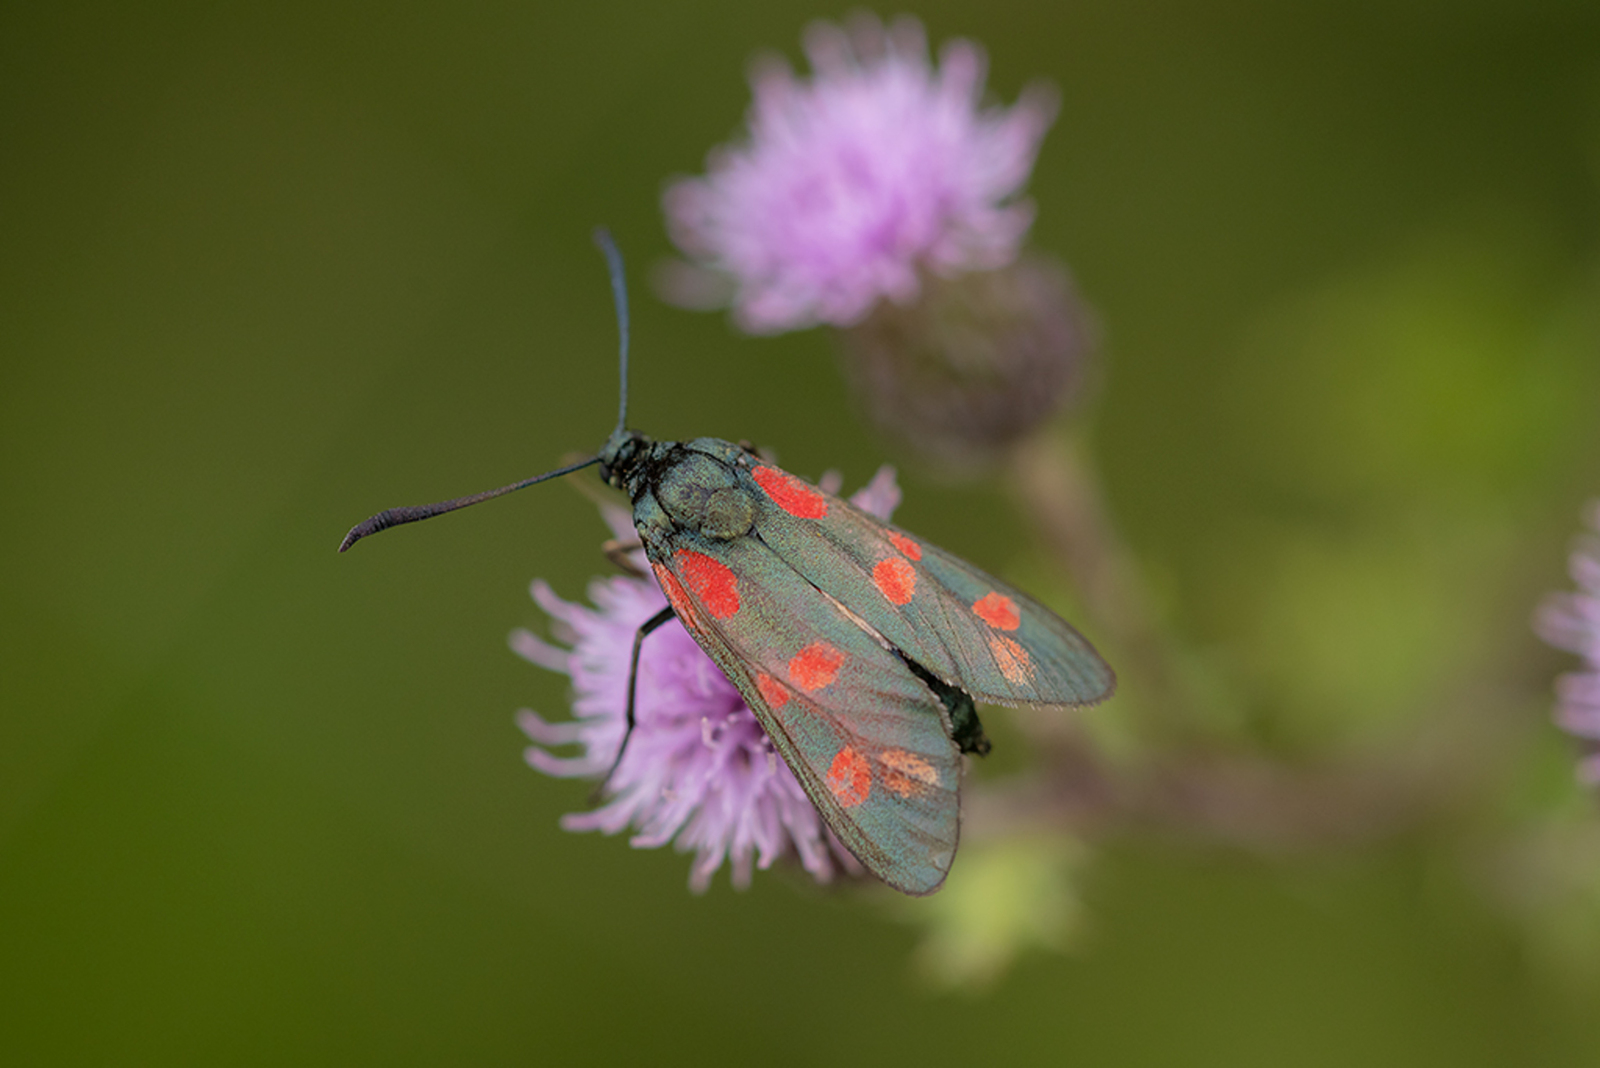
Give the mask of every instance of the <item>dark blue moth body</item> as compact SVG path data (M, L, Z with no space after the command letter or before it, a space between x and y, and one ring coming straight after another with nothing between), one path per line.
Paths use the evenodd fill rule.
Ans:
M1055 614L1011 587L953 556L769 464L747 448L714 438L659 443L625 428L627 320L620 258L606 236L599 236L611 266L622 336L622 396L617 426L597 457L498 489L433 505L387 510L349 531L340 551L368 534L491 498L598 462L604 481L628 494L639 539L671 607L639 629L632 649L635 678L641 642L674 615L734 684L828 825L869 871L900 891L921 896L940 888L950 868L959 839L962 753L989 751L974 702L1049 709L1086 706L1110 696L1115 675L1086 640ZM631 677L626 716L632 727L634 697Z
M640 540L677 617L734 684L831 828L871 872L907 894L929 894L945 880L959 837L961 752L988 751L972 700L1046 708L1087 705L1108 696L1115 682L1110 670L1081 636L1042 606L979 570L772 466L745 448L715 438L662 443L628 432L613 436L601 454L602 477L630 495Z

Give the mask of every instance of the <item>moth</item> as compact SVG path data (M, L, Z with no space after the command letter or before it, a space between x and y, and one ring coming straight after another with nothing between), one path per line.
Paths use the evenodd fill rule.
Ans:
M933 893L948 876L959 840L962 755L990 750L975 707L980 702L1036 709L1078 708L1102 701L1115 689L1115 674L1086 639L1049 609L981 569L776 467L747 447L710 437L683 442L656 441L626 428L628 327L625 283L620 255L604 230L595 235L608 261L620 330L621 395L617 425L598 455L499 489L429 505L385 510L352 528L340 545L341 553L365 535L474 504L598 463L602 480L629 495L639 540L670 605L640 627L634 638L621 757L632 732L639 654L647 635L676 617L739 691L829 827L870 873L911 896Z

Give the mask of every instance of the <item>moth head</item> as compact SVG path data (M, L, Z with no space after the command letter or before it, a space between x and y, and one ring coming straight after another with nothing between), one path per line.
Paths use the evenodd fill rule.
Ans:
M627 480L637 465L642 454L651 443L649 438L634 431L618 430L612 434L599 454L600 474L603 481L617 489L627 490Z

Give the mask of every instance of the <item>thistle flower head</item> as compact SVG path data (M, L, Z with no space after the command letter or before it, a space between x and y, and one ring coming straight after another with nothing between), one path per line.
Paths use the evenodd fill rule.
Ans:
M1580 589L1548 596L1535 617L1535 628L1543 639L1554 646L1577 654L1585 660L1584 669L1562 675L1557 681L1558 706L1555 715L1558 725L1584 742L1587 755L1579 765L1579 777L1590 784L1600 784L1600 538L1591 535L1570 557L1570 574ZM1588 520L1591 529L1600 535L1600 501L1590 505Z
M978 45L958 38L944 45L937 68L930 63L923 28L914 18L900 18L887 27L863 14L844 28L821 22L809 28L804 43L814 76L800 80L780 61L759 62L753 73L747 141L712 152L706 176L675 181L665 192L665 206L672 237L689 257L732 282L735 319L749 332L772 333L824 323L845 327L861 320L882 297L904 304L918 296L920 270L948 276L967 270L1000 268L1012 261L1033 219L1032 204L1017 199L1055 112L1054 96L1042 87L1030 88L1013 107L981 107L986 60Z
M790 854L820 883L862 868L833 836L737 691L676 619L652 633L643 643L638 672L635 728L607 785L608 797L599 808L563 817L564 829L614 834L632 827L635 848L654 848L670 843L695 855L689 882L697 892L705 890L725 860L731 862L734 885L747 887L754 868L765 869ZM572 721L550 723L528 709L519 712L519 724L534 744L525 751L529 765L554 776L599 778L611 768L625 735L625 710L632 645L638 628L668 604L640 550L633 559L640 574L597 579L588 588L592 606L563 601L541 580L532 585L533 598L551 617L559 646L520 629L510 636L512 649L534 664L569 675L573 688ZM900 499L892 468L884 467L851 501L879 518L888 519ZM636 539L627 511L608 507L604 517L620 539ZM556 756L548 747L577 746L575 756Z

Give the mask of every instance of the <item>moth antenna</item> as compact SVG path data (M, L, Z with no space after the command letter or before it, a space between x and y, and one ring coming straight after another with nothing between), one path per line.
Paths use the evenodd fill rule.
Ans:
M620 389L619 414L614 434L619 434L625 430L628 394L629 318L626 284L622 257L607 228L602 226L595 229L593 239L606 258L612 287L620 338Z
M577 463L498 488L427 505L387 509L354 526L346 535L339 546L339 552L343 553L362 538L396 526L429 518L510 493L553 478L568 474L599 462L600 456L593 456Z
M505 486L471 495L427 505L387 509L358 524L347 533L338 548L341 553L347 551L358 540L398 525L419 521L498 497L552 478L568 474L600 461L598 455L574 464ZM620 380L619 412L615 435L625 430L628 388L629 318L623 260L608 230L597 226L593 239L606 258L613 293L620 338L619 352Z

